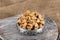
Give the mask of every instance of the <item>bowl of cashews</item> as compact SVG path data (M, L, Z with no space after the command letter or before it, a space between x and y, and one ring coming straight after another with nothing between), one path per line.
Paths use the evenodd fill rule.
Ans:
M25 12L18 18L17 23L18 28L20 32L21 33L27 35L35 35L41 33L44 27L45 22L44 19L44 15L39 14L41 13L36 12L32 12L29 10L28 10Z

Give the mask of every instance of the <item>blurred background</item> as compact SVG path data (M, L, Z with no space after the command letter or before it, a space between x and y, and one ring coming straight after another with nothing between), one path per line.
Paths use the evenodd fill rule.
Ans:
M41 12L39 13L44 14L50 16L57 24L58 29L59 33L59 35L58 40L60 40L60 0L0 0L0 20L4 18L5 18L17 15L18 14L22 13L27 10L36 11Z

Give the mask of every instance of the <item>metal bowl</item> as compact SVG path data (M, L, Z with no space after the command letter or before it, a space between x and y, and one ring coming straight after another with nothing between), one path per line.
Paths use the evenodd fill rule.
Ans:
M32 36L42 33L44 29L44 26L42 26L42 28L35 30L28 30L21 28L17 23L17 29L19 30L20 34Z
M44 26L42 26L42 28L35 30L28 30L21 28L18 24L17 22L17 29L19 30L20 34L32 36L35 35L42 33L44 29ZM21 17L21 16L20 15L20 17ZM44 23L44 25L45 25L45 24Z

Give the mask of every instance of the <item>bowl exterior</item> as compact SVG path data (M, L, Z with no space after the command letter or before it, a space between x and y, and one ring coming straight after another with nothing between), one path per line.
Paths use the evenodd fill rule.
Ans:
M41 26L43 27L37 30L28 30L21 28L17 23L17 29L19 30L20 34L26 35L30 35L28 36L32 35L31 36L39 34L43 32L44 30L43 31L44 27L45 26Z

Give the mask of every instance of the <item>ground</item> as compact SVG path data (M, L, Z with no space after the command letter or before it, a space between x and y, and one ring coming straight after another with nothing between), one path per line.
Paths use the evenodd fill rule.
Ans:
M27 10L36 11L41 12L39 13L43 14L50 16L56 23L59 31L60 29L60 0L0 0L0 19L12 16L22 13ZM59 33L60 35L60 30ZM60 40L60 36L59 39Z

